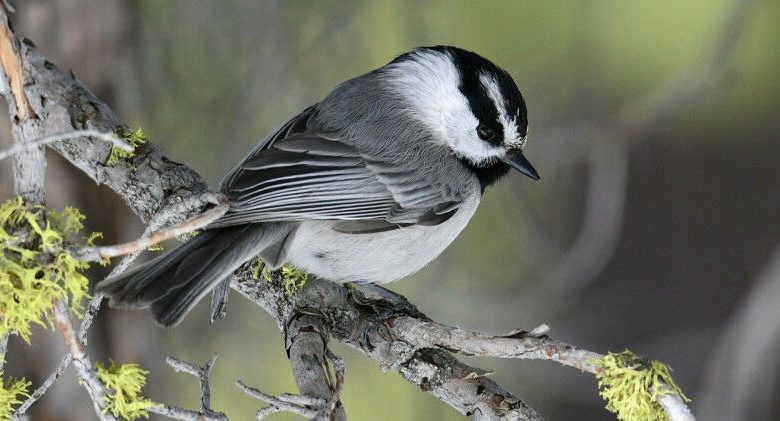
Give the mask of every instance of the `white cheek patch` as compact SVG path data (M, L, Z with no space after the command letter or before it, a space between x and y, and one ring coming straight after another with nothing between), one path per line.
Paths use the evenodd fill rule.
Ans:
M506 107L503 95L497 82L493 76L483 72L480 76L480 81L489 97L493 102L498 112L498 122L502 125L504 132L504 143L509 148L521 148L525 142L525 138L520 136L517 130L517 121L518 115L509 116L506 111Z
M479 121L472 112L467 99L459 90L460 74L448 53L435 51L416 51L413 59L390 64L385 71L385 78L389 88L407 101L409 105L405 111L413 118L427 126L434 134L436 140L450 147L457 156L464 158L475 164L479 164L491 161L505 153L505 147L492 145L478 138L476 131Z

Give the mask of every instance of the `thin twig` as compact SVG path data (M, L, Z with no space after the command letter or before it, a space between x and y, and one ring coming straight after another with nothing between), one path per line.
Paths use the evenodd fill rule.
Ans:
M215 411L211 407L211 392L209 380L209 376L218 354L214 354L204 366L200 367L188 362L171 357L167 357L166 361L175 371L188 373L194 376L198 379L200 385L201 391L200 395L201 399L200 412L196 412L168 405L161 407L150 407L148 411L182 420L199 420L222 421L227 420L227 416L223 413Z
M100 309L104 295L103 293L97 292L90 300L85 310L79 329L79 341L85 346L87 345L88 339L87 335L94 319ZM127 269L132 262L142 253L138 251L126 255L112 270L106 278L117 275Z
M547 360L555 361L565 366L573 367L596 375L601 370L591 361L603 359L603 355L576 347L546 336L547 324L530 331L516 331L503 335L492 335L451 326L433 321L422 320L406 316L394 318L391 329L393 336L417 348L437 347L459 352L466 355L501 358Z
M269 406L257 411L256 416L258 420L278 412L289 412L318 420L331 420L339 405L344 386L345 372L345 365L342 359L334 354L330 350L326 350L325 357L333 363L333 372L327 369L325 371L330 381L332 391L329 399L325 399L304 395L286 393L275 396L267 394L240 381L236 382L237 386L250 396L269 404Z
M94 130L75 130L49 136L43 138L22 143L17 143L13 146L5 151L0 151L0 161L16 154L52 143L82 137L89 137L110 143L115 147L131 153L135 149L115 134L108 132L101 132Z
M263 419L272 414L280 412L288 412L310 418L315 418L319 414L320 410L327 402L321 399L307 397L294 394L295 398L291 398L287 395L277 397L272 395L267 394L258 389L248 386L239 380L235 384L249 396L271 405L256 412L256 418L259 420Z
M56 368L40 386L17 408L12 416L13 420L21 419L26 413L29 408L49 390L62 375L72 362L72 354L66 354L59 362Z
M74 256L81 261L85 261L92 262L145 250L161 242L204 228L218 219L226 213L229 209L229 204L222 204L210 209L198 216L153 233L147 236L143 236L136 240L129 242L115 245L94 247L84 247L73 252Z
M168 222L172 217L188 213L193 209L202 207L205 203L210 203L219 205L225 202L224 196L218 193L204 193L204 194L186 199L172 206L167 207L154 215L142 234L141 239L150 237L156 234L149 234L158 230ZM79 339L85 346L87 343L87 334L94 318L100 308L104 294L98 292L90 301L85 311L79 331ZM125 271L140 254L149 247L142 247L127 253L124 257L112 270L107 277L108 278L115 276ZM181 222L183 224L192 223L193 220ZM199 216L204 217L206 213ZM194 231L200 228L193 228ZM175 225L168 229L176 227ZM177 235L183 235L185 232Z
M198 412L170 405L164 405L160 406L151 406L147 408L148 412L168 417L168 418L185 421L226 421L227 417L223 415L214 415L202 414Z
M332 376L329 369L325 372L332 377L330 382L333 386L331 397L318 415L319 418L330 419L340 404L341 397L343 393L345 381L346 367L344 360L327 349L326 352L326 363L329 359L333 364L333 371Z
M71 323L66 304L61 300L56 300L53 311L57 322L57 325L64 339L77 371L80 382L85 388L91 399L97 416L103 421L116 421L117 419L105 410L106 406L105 397L107 393L107 389L97 376L94 366L90 358L86 354Z

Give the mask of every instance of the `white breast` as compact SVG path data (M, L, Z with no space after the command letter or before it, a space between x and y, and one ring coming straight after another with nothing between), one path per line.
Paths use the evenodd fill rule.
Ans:
M340 233L332 229L336 221L303 221L285 246L287 253L287 260L295 266L316 276L336 282L359 282L386 283L402 278L419 270L440 254L459 234L474 214L481 198L481 192L477 191L465 199L458 210L450 219L436 226L413 226L385 232L362 234L352 234Z

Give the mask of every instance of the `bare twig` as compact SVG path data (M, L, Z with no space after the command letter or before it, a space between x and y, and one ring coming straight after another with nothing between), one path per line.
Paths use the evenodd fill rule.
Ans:
M200 385L201 391L200 395L201 399L200 411L196 412L172 406L152 407L148 408L149 411L176 419L185 420L196 420L223 421L227 420L226 414L211 409L211 392L209 380L209 375L217 357L215 353L204 366L200 367L185 361L180 360L169 356L166 361L175 371L188 373L194 376L198 379Z
M423 321L409 317L401 317L394 320L391 330L394 334L417 347L440 347L469 355L506 358L549 360L593 374L598 374L602 369L594 363L603 359L604 355L583 349L546 336L549 327L545 324L529 332L521 331L511 332L506 335L495 336L429 321ZM668 394L659 394L657 400L667 413L672 421L690 421L695 419L680 396L673 392Z
M520 330L503 335L492 335L451 326L432 321L405 316L400 316L393 319L392 327L389 328L393 336L417 348L425 348L434 347L452 350L466 355L504 358L550 360L597 375L600 370L592 361L603 359L603 355L582 349L546 336L547 325L543 325L529 332Z
M341 417L345 419L345 415L337 413L344 384L345 364L341 358L328 351L324 354L333 365L333 373L326 368L325 372L329 378L333 389L329 399L324 399L308 395L282 394L278 396L273 396L248 386L241 381L236 382L237 386L250 396L269 404L269 406L258 411L255 416L258 420L279 412L288 412L319 420L331 420Z
M72 362L72 354L66 354L59 362L56 368L40 386L17 408L12 416L13 420L21 419L26 413L29 408L49 390L62 375Z
M137 240L117 245L93 247L85 247L73 252L75 257L82 261L99 261L106 258L119 256L145 250L152 246L164 241L204 228L219 218L227 212L229 208L229 204L220 204L196 217L155 232L147 236L143 236Z
M326 372L331 378L329 383L333 385L333 388L331 396L326 405L319 414L319 417L323 417L327 419L332 419L337 409L341 405L340 400L343 393L345 381L346 367L342 358L334 354L330 350L326 350L326 361L331 361L333 365L332 375L330 370L326 370Z
M227 420L227 416L211 415L201 414L201 413L169 405L164 405L160 406L151 406L147 408L148 412L164 416L173 419L187 421L223 421Z
M144 231L141 237L142 239L150 237L155 234L150 234L160 229L171 220L178 218L183 214L189 214L192 210L201 208L204 204L211 203L220 206L224 201L224 196L217 193L205 193L198 196L188 198L171 206L164 208L153 216ZM85 311L79 331L79 338L83 345L87 345L87 336L88 330L95 316L99 310L104 296L102 293L97 293L90 301ZM115 276L127 269L138 256L143 251L149 247L139 248L128 253L124 257L112 270L107 277L108 278ZM193 220L182 222L184 224L193 223ZM203 213L199 218L205 217L206 213ZM187 232L184 232L176 235L182 235ZM193 228L194 231L200 228Z
M237 386L250 396L261 401L268 403L270 406L260 410L255 414L258 420L263 419L274 413L286 411L309 418L315 418L319 414L320 410L327 402L325 400L297 395L281 395L278 397L264 393L258 389L250 387L245 384L241 381L236 381Z
M105 410L106 406L105 398L107 393L106 387L98 378L94 365L91 360L86 354L71 323L68 313L67 305L61 300L57 300L54 306L54 313L58 327L64 339L77 371L80 382L85 388L91 399L97 416L103 421L116 421L117 419Z
M95 316L96 316L100 309L104 297L103 293L97 292L90 300L85 310L79 329L79 341L85 346L87 345L88 339L87 335ZM139 251L126 255L114 269L109 273L108 277L114 276L124 271L137 257L141 253Z
M52 143L82 137L87 137L103 141L110 143L114 146L125 151L132 152L134 148L113 133L107 133L94 130L74 130L68 132L52 135L39 139L17 144L5 151L0 151L0 161L13 155Z

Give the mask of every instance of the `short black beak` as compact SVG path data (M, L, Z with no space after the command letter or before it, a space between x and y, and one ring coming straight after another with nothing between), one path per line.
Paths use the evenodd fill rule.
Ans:
M502 161L523 174L535 180L541 180L537 172L531 164L525 157L520 149L514 149L507 152L506 156L501 158Z

